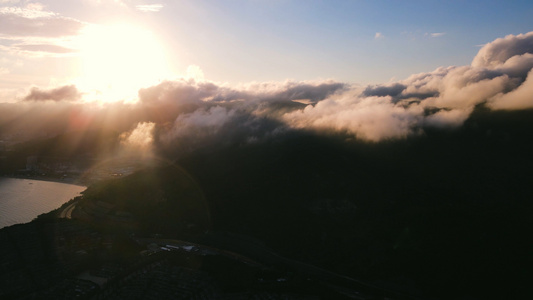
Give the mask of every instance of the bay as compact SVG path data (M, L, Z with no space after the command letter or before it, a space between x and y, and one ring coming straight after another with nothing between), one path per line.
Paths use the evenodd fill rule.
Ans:
M79 195L87 187L76 185L56 182L35 180L31 179L5 178L0 178L0 228L20 223L25 223L29 222L39 215L55 209L71 199Z

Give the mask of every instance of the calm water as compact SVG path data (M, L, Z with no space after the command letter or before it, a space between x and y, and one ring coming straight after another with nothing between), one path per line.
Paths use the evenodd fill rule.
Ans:
M50 211L59 207L64 203L77 196L86 188L82 186L62 183L24 179L0 178L0 228L19 223L24 223L29 222L39 215Z

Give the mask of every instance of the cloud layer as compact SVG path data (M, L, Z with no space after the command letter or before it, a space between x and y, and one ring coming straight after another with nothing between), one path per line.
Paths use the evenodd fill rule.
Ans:
M26 101L44 101L48 100L57 101L75 101L80 99L81 95L80 93L74 85L65 86L53 89L47 90L42 90L38 88L32 88L30 92L24 99Z
M312 81L255 82L235 87L195 78L167 81L139 90L137 103L82 103L83 94L73 85L49 89L33 88L16 106L26 102L25 109L18 107L18 111L29 111L35 102L48 103L41 118L45 118L44 112L76 111L90 121L88 126L107 126L125 132L124 138L129 144L138 139L155 143L162 147L166 145L179 145L183 149L190 149L211 143L253 143L296 130L309 130L321 132L340 132L361 140L373 142L402 138L423 133L428 127L451 128L462 126L476 106L483 105L492 109L533 109L533 32L525 34L505 36L483 46L470 65L462 66L442 67L430 72L411 75L407 79L380 85L360 86L330 80ZM5 121L9 117L0 113L0 120ZM39 119L39 114L34 112L34 118ZM72 124L66 121L62 124Z
M332 81L320 82L253 83L235 90L208 82L169 82L141 91L141 101L147 103L155 100L173 103L194 104L200 106L187 117L177 117L174 128L188 128L192 125L182 125L183 120L203 117L214 121L209 126L226 123L228 118L233 118L243 112L256 116L266 116L274 119L289 128L308 129L345 132L359 139L376 142L386 139L401 138L422 133L426 127L458 127L467 119L476 106L485 105L493 109L524 109L533 107L533 58L533 32L516 36L510 35L487 44L481 48L470 66L443 67L427 73L415 74L404 80L386 84L360 87ZM217 108L219 113L224 113L222 118L202 106L224 103L231 106L231 115L221 107ZM293 106L295 100L309 104L305 107ZM197 128L204 126L197 123ZM279 103L274 108L273 103Z

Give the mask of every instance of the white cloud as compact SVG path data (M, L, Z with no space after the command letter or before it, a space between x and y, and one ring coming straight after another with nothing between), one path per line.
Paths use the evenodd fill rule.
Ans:
M434 38L439 37L440 37L446 34L445 32L441 32L437 33L431 33L430 36Z
M42 10L42 5L29 5L25 7L0 7L0 15L4 16L4 18L7 18L15 16L29 19L53 17L57 15L52 12Z
M152 153L153 147L154 138L153 136L155 128L155 123L151 122L139 122L134 130L130 132L125 133L121 134L121 140L122 144L126 146L130 150L138 151L142 154L147 155Z
M289 125L299 128L310 128L348 132L363 140L376 141L393 138L400 138L420 132L425 126L438 127L456 127L462 125L470 115L476 105L487 103L491 109L521 109L533 107L533 33L506 37L487 44L479 52L471 66L439 68L432 72L413 75L405 80L363 88L361 93L353 90L329 97L313 106L309 105L305 109L285 114L284 119ZM529 72L526 80L523 72Z
M313 128L324 130L346 131L363 140L376 142L384 139L399 138L405 137L416 133L416 126L421 122L423 114L423 109L416 105L405 107L393 104L390 97L366 97L362 98L352 93L348 92L337 98L333 98L322 101L314 106L309 105L303 110L298 111L285 114L284 119L288 124L297 128Z
M472 68L468 66L454 68L449 70L447 74L438 81L435 86L439 95L431 98L425 99L423 103L426 106L435 106L441 108L468 108L485 101L503 90L511 84L510 79L507 75L494 76L486 73L483 69Z
M122 0L83 0L83 1L92 5L113 5L123 7L127 7L127 4ZM125 0L127 1L129 0Z
M146 5L136 5L135 8L140 11L143 12L158 12L165 6L162 4L150 4Z
M376 32L374 38L375 39L383 39L385 36L380 32Z
M522 109L533 108L533 68L529 73L526 80L522 83L519 87L512 91L507 93L501 93L495 96L489 100L488 105L493 109L500 109L509 110Z
M454 128L462 125L470 115L473 110L472 106L471 108L463 109L442 110L425 118L424 125L435 127L444 128L449 127Z
M499 38L483 46L473 60L471 65L474 67L497 68L504 64L505 62L513 57L522 55L528 53L533 54L533 32L528 32L530 33L515 35L509 35L503 38Z

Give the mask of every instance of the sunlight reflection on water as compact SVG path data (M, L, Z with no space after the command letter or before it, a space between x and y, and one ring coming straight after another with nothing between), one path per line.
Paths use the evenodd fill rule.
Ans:
M0 228L19 223L24 223L29 222L40 214L48 212L61 206L62 204L79 195L87 187L70 184L29 179L0 178Z

